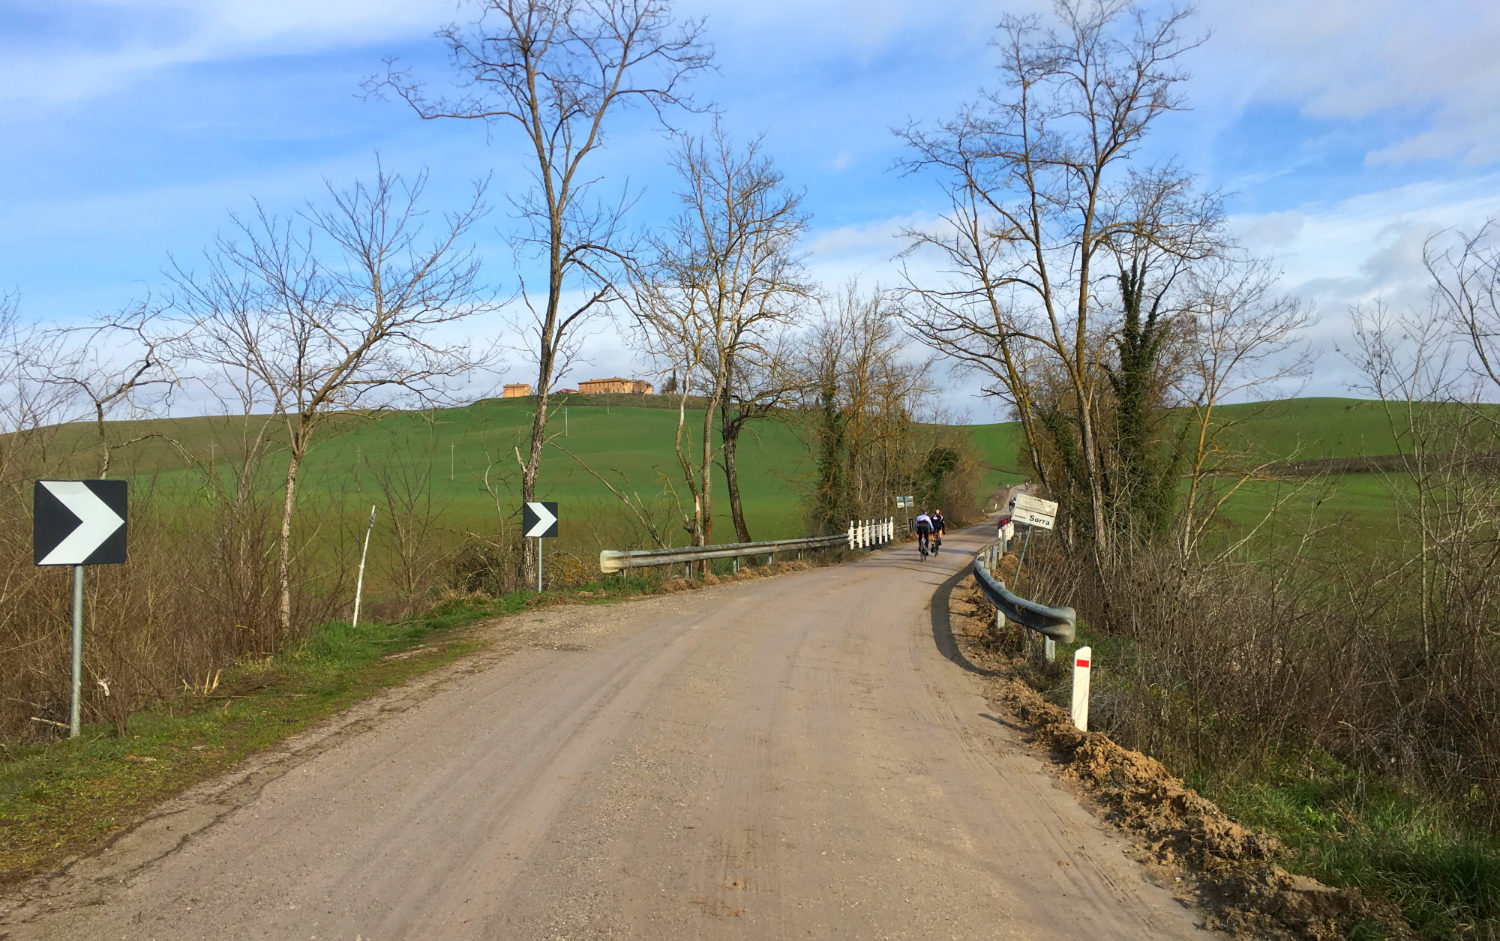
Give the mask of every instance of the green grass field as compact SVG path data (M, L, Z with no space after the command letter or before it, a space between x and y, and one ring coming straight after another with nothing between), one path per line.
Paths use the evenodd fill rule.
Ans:
M454 531L492 531L501 525L519 525L520 491L516 448L526 446L532 404L529 399L484 400L465 407L430 412L334 417L315 441L299 484L300 500L308 512L331 510L349 525L363 518L371 504L384 504L385 485L425 492L439 527ZM668 541L686 540L680 522L686 499L672 444L677 414L665 397L576 397L558 402L538 487L538 498L560 503L561 537L548 548L586 556L644 538L617 499L579 460L621 490L641 497ZM1379 403L1345 399L1315 398L1220 407L1228 446L1244 455L1235 465L1387 454L1396 450L1395 436ZM1248 484L1225 506L1223 538L1231 538L1255 525L1269 505L1285 497L1281 521L1259 538L1272 540L1307 522L1385 539L1391 531L1393 478L1368 473L1335 475L1313 485L1302 481ZM117 455L112 474L150 480L159 498L187 501L201 482L170 438L191 454L213 462L223 477L244 446L245 422L227 417L133 422L111 429L118 439L152 434ZM801 505L813 463L792 418L753 424L741 443L739 463L745 512L754 539L782 538L805 534ZM1026 477L1018 422L967 426L981 461L978 502ZM722 471L714 486L714 540L734 541ZM90 441L94 427L80 424L61 429L60 452ZM274 454L264 463L262 485L274 491L285 467ZM74 459L72 472L90 476L95 460L85 446ZM701 428L701 412L689 412L688 428ZM270 441L280 446L282 432L273 428Z
M355 514L382 495L382 478L423 480L442 521L457 528L493 525L498 511L519 518L520 488L515 448L525 449L532 410L528 400L486 400L466 407L425 413L392 413L376 417L337 416L315 440L298 482L300 499L309 503L331 498ZM571 452L621 490L637 493L664 514L674 504L672 485L683 491L672 443L677 418L675 410L576 402L560 407L548 430L554 439L544 454L537 498L559 501L563 527L577 534L595 531L601 513L614 514L619 501L567 452ZM213 463L224 476L243 449L243 422L218 417L132 423L128 436L150 433L162 435L139 442L117 459L111 476L151 477L158 494L168 499L186 498L202 482L167 438L175 439L187 452ZM774 538L800 531L799 489L810 464L793 428L782 422L763 422L745 435L740 446L740 476L749 526L757 537ZM716 479L716 537L732 536L722 471ZM92 437L92 426L77 425L64 428L63 449ZM285 471L284 459L274 456L265 461L263 483L275 485ZM72 473L89 474L93 455L83 450L73 462ZM283 433L273 428L271 441L280 446Z
M525 448L530 426L531 400L485 400L466 407L423 413L392 413L373 419L340 415L316 438L298 483L301 499L334 498L354 514L381 495L381 477L424 477L442 521L457 528L490 525L496 518L496 495L503 513L519 517L520 491L516 447ZM578 462L582 462L622 491L638 494L664 517L679 518L678 499L688 500L673 447L677 415L675 409L618 403L623 397L579 397L559 406L549 426L550 442L544 454L537 498L560 503L561 526L575 535L596 532L599 519L620 512L619 500ZM791 418L753 423L740 442L738 465L747 522L755 538L781 538L804 534L800 505L813 464ZM243 422L219 417L138 422L111 428L121 438L155 433L116 458L113 476L154 477L158 492L171 499L189 494L200 484L169 437L190 453L213 462L226 475L234 455L243 451ZM969 431L982 456L983 474L977 500L1025 476L1018 467L1018 426L1011 424L974 426ZM722 470L715 474L714 497L715 541L734 540ZM93 436L93 426L75 425L64 429L63 445L83 446ZM265 465L266 484L278 483L285 463L273 457ZM74 461L76 474L89 474L93 453L83 449ZM701 428L701 412L688 412L689 434ZM279 445L283 436L275 429L271 440Z

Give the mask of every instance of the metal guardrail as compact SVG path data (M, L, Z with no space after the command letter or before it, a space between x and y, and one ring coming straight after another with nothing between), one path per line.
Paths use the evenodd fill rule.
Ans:
M1021 598L1013 594L989 571L991 559L997 555L998 545L987 548L976 555L972 566L976 583L995 608L1011 620L1056 642L1073 643L1076 636L1076 611L1071 607L1051 607Z
M604 573L614 573L633 568L695 562L708 559L733 558L766 554L772 557L778 552L833 548L843 546L852 549L883 545L895 538L894 518L852 521L846 533L832 535L770 541L704 546L677 547L649 550L604 550L600 552L600 570Z
M632 568L694 562L703 560L749 556L795 550L848 546L848 536L842 533L829 536L747 543L645 550L604 550L600 552L600 571L606 573L613 573Z
M719 546L677 546L667 549L605 549L598 554L598 570L608 573L653 566L668 566L713 558L738 558L742 555L768 555L773 559L778 552L801 551L805 549L831 549L841 545L853 549L866 549L872 546L882 546L895 538L895 519L887 515L885 519L856 519L849 524L849 531L832 536L806 536L801 539L776 539L769 542L734 542Z

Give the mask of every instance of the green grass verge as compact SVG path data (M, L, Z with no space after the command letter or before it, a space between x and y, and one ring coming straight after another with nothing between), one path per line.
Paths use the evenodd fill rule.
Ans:
M1466 823L1465 808L1452 806L1427 796L1377 783L1324 752L1310 749L1282 753L1255 777L1229 777L1205 768L1171 769L1233 819L1279 836L1291 854L1280 862L1288 869L1333 886L1352 887L1396 903L1421 937L1433 941L1465 941L1500 937L1500 839ZM1066 665L1077 646L1091 645L1095 664L1094 699L1108 698L1107 684L1120 682L1106 667L1140 654L1138 644L1089 629L1081 622L1074 648L1059 648L1057 665L1031 671L1030 680L1048 700L1067 709L1071 679ZM1385 938L1378 927L1370 927L1363 938Z
M1284 757L1272 771L1253 780L1224 780L1201 774L1189 777L1189 783L1239 821L1278 834L1294 854L1286 867L1332 885L1349 886L1396 902L1422 937L1436 941L1500 937L1500 840L1465 825L1463 809L1444 806L1418 795L1369 783L1367 778L1323 753L1306 752Z
M362 624L356 631L346 622L323 625L296 649L263 661L245 662L223 672L212 691L188 692L132 716L125 736L104 725L85 726L79 738L38 745L5 746L0 756L0 882L12 881L55 867L65 859L97 848L161 801L228 768L247 756L273 745L359 701L447 663L479 647L482 642L463 626L552 600L532 593L518 593L484 604L451 604L424 618L397 624ZM587 592L592 602L604 602L653 591L654 583L643 577L616 578L567 593Z

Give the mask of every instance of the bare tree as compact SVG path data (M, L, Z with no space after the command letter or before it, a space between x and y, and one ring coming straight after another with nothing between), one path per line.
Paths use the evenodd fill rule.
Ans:
M367 467L375 493L385 507L379 518L378 543L383 550L389 581L402 595L399 617L406 618L423 603L436 580L433 575L449 558L440 545L439 519L448 508L452 498L435 498L431 484L433 477L432 455L437 443L430 427L425 439L407 434L391 434L388 457Z
M1179 547L1183 561L1196 552L1214 516L1242 485L1260 475L1263 467L1246 467L1221 444L1233 424L1222 420L1216 408L1241 393L1272 388L1279 383L1304 377L1311 363L1311 352L1296 347L1301 331L1310 323L1310 316L1299 300L1276 292L1277 272L1264 260L1220 254L1206 264L1195 265L1188 274L1184 291L1188 316L1181 344L1186 362L1175 387L1187 411L1185 459L1188 487L1179 524ZM1210 495L1205 487L1213 475L1222 475L1226 485ZM1238 547L1239 542L1223 551L1221 558Z
M783 339L810 289L795 248L807 222L800 209L801 194L787 187L782 174L762 152L759 138L737 150L717 121L707 138L686 138L674 162L685 187L680 196L685 208L663 234L652 239L653 256L637 283L634 305L654 355L682 373L676 436L676 453L695 508L689 528L695 546L712 541L712 480L717 436L739 540L750 541L739 500L735 450L745 423L765 413L777 397L777 377L785 372ZM692 392L701 395L704 412L696 454L690 458L685 433L687 402Z
M0 481L14 500L20 500L22 481L40 465L39 454L45 450L44 428L66 419L67 391L36 381L37 363L51 361L45 350L53 344L45 343L40 330L21 319L18 293L0 293Z
M546 432L548 395L567 363L572 343L590 316L608 307L627 262L621 231L625 199L610 205L592 196L599 177L587 175L585 163L604 146L606 119L640 104L662 115L667 108L691 104L680 89L686 79L710 64L699 21L675 23L667 0L483 0L480 17L467 27L449 26L438 32L468 93L450 97L432 94L408 73L388 64L385 76L367 82L368 91L392 90L425 119L464 118L518 131L532 165L533 187L512 200L525 228L518 246L545 261L546 293L539 309L522 287L522 297L532 317L531 331L538 368L529 450L521 464L523 501L534 500ZM524 578L531 581L535 571L534 547L527 541L522 546ZM579 299L565 303L564 294L576 290Z
M1472 372L1492 386L1500 387L1500 221L1492 218L1472 234L1457 232L1451 241L1434 236L1424 247L1424 265L1432 278L1435 312L1455 328L1469 351Z
M74 412L87 411L94 424L98 457L98 477L108 476L115 450L159 435L155 432L136 434L122 440L113 440L108 422L112 418L141 419L151 414L152 406L165 406L180 381L167 353L192 325L181 326L175 335L167 329L161 310L147 300L85 325L42 331L37 346L50 352L33 357L34 380L56 388L71 401Z
M1131 160L1157 117L1181 107L1179 58L1194 44L1178 33L1189 11L1175 8L1155 19L1120 0L1061 0L1054 6L1060 26L1043 30L1038 18L1007 17L1002 24L1002 85L932 131L913 125L899 133L915 153L903 163L907 171L940 173L952 208L933 230L908 230L909 325L934 349L995 379L993 390L1012 402L1037 462L1036 443L1042 438L1023 370L1040 355L1054 361L1067 385L1077 436L1076 449L1087 489L1095 551L1105 554L1109 547L1104 480L1095 425L1095 403L1104 388L1103 343L1099 342L1101 307L1095 291L1096 262L1126 235L1151 237L1166 251L1173 227L1153 232L1150 219L1136 210L1155 202L1138 198L1140 187L1169 192L1183 188L1185 176L1169 167L1131 174ZM945 284L926 284L909 271L911 259L932 256L949 274Z
M889 511L897 493L915 493L931 446L918 433L917 404L927 363L909 361L904 355L890 297L878 289L866 295L853 282L822 306L822 317L803 346L800 368L805 377L805 434L815 465L810 504L813 526L822 531L836 531L853 518L881 515ZM940 487L928 487L923 500L934 500Z
M185 342L188 356L212 371L205 381L240 386L244 400L269 407L285 435L288 456L278 549L279 618L283 634L291 632L292 523L296 505L298 472L316 435L335 412L384 407L413 399L423 403L444 401L447 381L481 366L485 356L444 334L444 328L492 309L478 289L479 262L460 242L482 213L481 186L467 207L446 217L433 238L424 240L419 202L426 180L425 172L410 183L379 168L374 182L339 191L329 184L330 204L324 209L311 204L295 218L277 218L258 206L254 218L234 218L237 238L220 237L206 256L207 268L201 275L175 265L180 308L198 325Z
M1382 667L1383 711L1399 713L1404 747L1422 759L1404 771L1421 774L1446 793L1478 798L1491 826L1500 816L1500 796L1492 786L1500 771L1500 683L1496 682L1500 629L1500 557L1494 536L1500 526L1500 476L1494 403L1496 256L1491 223L1474 234L1442 233L1428 242L1424 255L1432 280L1426 308L1393 309L1380 300L1355 309L1355 341L1347 355L1364 376L1359 391L1378 400L1388 421L1396 453L1382 474L1392 505L1391 526L1400 548L1391 560L1359 558L1359 584L1390 611L1375 624L1361 623Z
M739 357L732 366L726 395L720 405L721 465L725 471L726 487L737 542L753 541L745 517L739 488L738 451L742 436L752 422L784 415L788 407L794 404L802 388L803 379L797 371L793 334L784 331L751 356Z

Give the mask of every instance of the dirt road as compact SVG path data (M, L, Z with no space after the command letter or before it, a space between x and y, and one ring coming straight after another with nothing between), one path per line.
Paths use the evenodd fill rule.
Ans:
M920 564L913 549L898 547L853 564L612 606L553 609L498 623L499 650L370 704L173 803L99 856L0 901L0 939L204 938L461 939L606 938L1175 938L1207 935L1044 770L982 698L978 679L945 656L944 604L985 529L949 537L940 556Z

